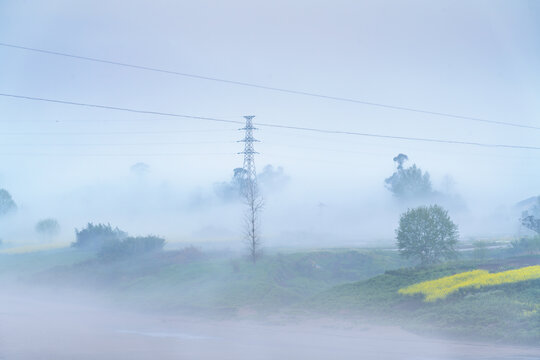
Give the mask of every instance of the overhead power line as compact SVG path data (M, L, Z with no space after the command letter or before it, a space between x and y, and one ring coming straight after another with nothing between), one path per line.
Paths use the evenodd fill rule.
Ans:
M335 96L300 90L289 89L264 85L255 83L232 80L213 77L176 71L147 66L132 64L116 61L84 56L54 51L34 48L12 44L0 42L0 46L17 49L47 54L82 60L119 66L148 71L163 73L178 76L242 86L290 94L312 97L336 101L353 103L394 110L410 112L471 121L497 125L539 130L539 126L493 120L444 112L426 110L418 108L381 103L345 97Z
M426 142L450 144L469 145L485 147L504 148L525 149L540 150L540 147L530 146L499 144L494 144L453 140L439 139L427 138L411 137L377 134L357 132L350 131L334 130L292 126L273 124L257 123L257 126L263 126L268 127L289 129L333 134L337 134L352 135L379 138L400 140L404 140Z
M191 142L151 142L129 143L40 143L0 143L0 147L7 146L5 147L14 146L22 146L26 147L35 146L41 146L64 147L91 147L95 146L99 147L104 146L112 146L116 147L120 146L157 146L176 145L180 145L221 144L236 144L238 141L193 141Z
M71 105L102 109L123 111L143 114L150 115L167 116L200 120L220 122L242 124L244 124L240 121L230 120L207 117L196 116L163 112L140 110L128 108L111 106L94 104L76 102L43 98L18 95L2 93L0 93L0 96L37 101L49 102L67 105Z
M230 156L235 155L230 153L132 153L128 154L108 153L46 153L41 152L37 153L0 153L0 156L17 156L40 157L151 157L156 156L160 157L167 156Z
M505 148L535 150L540 150L540 147L532 146L504 144L495 144L454 140L414 137L398 136L382 134L365 133L361 132L315 128L265 123L258 123L255 125L266 127L322 133L348 135L388 139L435 143L451 144L456 145L467 145L494 148ZM102 105L60 100L37 97L0 93L1 96L26 100L49 102L58 104L78 106L103 109L145 114L149 115L168 116L192 119L244 124L240 121L230 120L216 118L177 114L173 113L143 110L122 107Z
M0 135L24 135L22 136L31 135L155 135L168 134L187 133L210 132L214 131L196 130L191 131L189 130L169 130L167 131L124 131L90 132L26 132L0 132ZM232 131L230 130L215 130L218 131ZM235 132L238 129L234 129Z
M69 123L94 122L132 122L143 121L147 123L148 119L144 119L138 118L132 117L134 118L113 119L115 118L101 118L75 119L71 118L65 119L44 118L40 119L17 119L17 123L50 123L48 124L59 123L65 124ZM190 131L193 132L208 132L231 131L237 131L237 129L228 128L230 129L220 129L202 130ZM12 123L13 121L9 119L0 119L0 123ZM173 119L163 118L159 118L159 120L175 120Z

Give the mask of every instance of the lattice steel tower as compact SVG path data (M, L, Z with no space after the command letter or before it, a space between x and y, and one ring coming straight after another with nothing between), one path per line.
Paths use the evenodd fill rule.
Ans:
M237 141L240 142L244 142L244 151L237 154L244 154L243 169L244 169L243 178L244 182L244 186L254 186L255 190L257 185L257 180L255 164L255 154L258 154L254 149L254 142L260 141L253 137L253 130L258 130L253 125L252 120L255 116L249 115L251 116L243 116L246 120L246 124L244 128L238 129L245 131L244 139Z

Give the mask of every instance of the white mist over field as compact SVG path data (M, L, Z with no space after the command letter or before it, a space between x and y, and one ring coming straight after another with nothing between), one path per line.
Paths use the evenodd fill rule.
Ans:
M224 4L208 1L195 3L162 1L156 3L115 1L106 3L56 1L52 4L5 1L0 4L2 42L41 49L232 80L471 117L534 126L540 112L535 100L540 90L539 44L536 40L539 8L532 2L447 2L436 4L427 1L401 2L276 2L265 5L241 1ZM206 228L224 229L222 238L237 237L240 226L231 209L214 198L213 184L231 179L232 169L242 166L240 125L1 97L3 113L0 185L10 191L20 208L18 218L3 226L18 234L8 241L19 242L31 238L33 222L46 216L60 219L64 242L88 221L109 222L133 233L155 232L173 239L186 239ZM311 237L324 237L331 233L357 245L376 239L390 241L401 210L384 187L384 180L394 171L393 156L404 153L423 170L431 173L434 189L460 198L451 213L458 221L464 237L515 233L518 216L512 209L517 202L538 194L537 150L497 148L318 133L260 126L255 133L258 170L267 164L282 166L290 181L283 189L266 195L265 234L276 245L284 233L309 232ZM242 115L255 114L255 122L387 135L499 144L536 145L537 130L304 96L166 74L0 46L1 93L242 121ZM129 168L139 162L149 165L148 173L136 175Z
M226 242L229 247L242 237L243 202L233 190L223 194L222 184L229 181L233 171L224 172L221 178L196 184L182 178L168 178L172 173L160 172L150 164L147 174L134 174L128 165L96 181L95 174L80 178L79 186L58 184L54 181L46 182L46 187L41 186L36 179L7 186L19 207L17 212L2 219L4 240L16 244L33 243L43 241L34 231L34 224L43 218L52 217L59 221L62 231L55 241L70 242L74 240L74 229L84 227L88 222L109 223L134 234L159 234L172 241L197 242ZM349 184L353 177L343 178L343 172L338 169L327 174L328 168L321 169L322 174L311 179L284 168L283 182L271 186L261 185L265 202L263 233L269 246L293 245L298 246L311 246L315 244L365 246L379 243L392 244L399 214L415 203L402 203L385 188L384 179L393 173L390 156L381 166L387 173L375 168L366 169L370 174L358 176L358 184ZM438 180L434 172L422 165L432 175L434 188L442 193L441 197L432 201L444 205L460 227L462 238L493 236L511 236L519 233L520 209L515 205L526 197L525 191L514 189L501 193L488 184L488 191L479 184L476 192L459 185ZM231 161L231 168L239 165L240 161ZM529 194L534 195L532 188Z

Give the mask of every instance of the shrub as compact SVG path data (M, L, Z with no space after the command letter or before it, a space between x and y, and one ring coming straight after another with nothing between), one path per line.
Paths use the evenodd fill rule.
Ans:
M165 239L155 236L139 236L137 237L127 237L121 240L117 239L108 242L103 245L97 256L103 260L112 260L140 255L162 250L165 243Z
M110 224L98 224L88 223L85 229L79 230L75 229L76 237L76 241L71 244L71 246L82 249L95 250L99 250L105 245L119 241L127 237L127 233L119 229L118 227L112 228Z

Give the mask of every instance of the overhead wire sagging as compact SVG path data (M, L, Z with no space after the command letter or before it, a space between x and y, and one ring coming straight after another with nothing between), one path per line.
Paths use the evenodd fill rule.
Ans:
M294 126L281 124L261 123L257 123L258 126L265 127L281 128L285 129L323 133L345 135L379 138L397 140L437 143L457 145L466 145L493 148L521 149L530 150L540 150L540 147L524 145L504 144L497 144L458 140L400 136L385 134L379 134L340 130ZM114 106L95 104L62 100L52 99L22 95L0 93L0 96L25 100L49 102L59 104L85 107L144 114L149 115L166 116L216 122L221 122L237 124L244 124L240 121L219 118L189 115L166 112L145 110Z
M211 81L271 91L317 98L335 101L353 103L393 110L410 112L464 120L496 125L523 128L527 129L540 130L539 126L480 118L476 117L429 110L413 107L396 105L357 99L346 97L335 96L313 92L283 88L248 82L225 79L158 68L154 67L132 64L123 62L78 55L55 51L40 49L24 46L0 42L0 46L8 48L23 50L75 59L100 63L131 68L140 70L156 72L202 80Z

